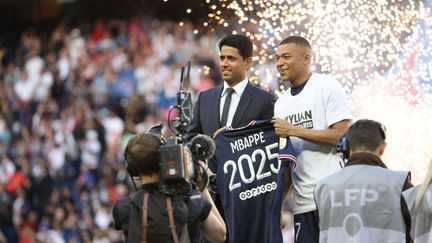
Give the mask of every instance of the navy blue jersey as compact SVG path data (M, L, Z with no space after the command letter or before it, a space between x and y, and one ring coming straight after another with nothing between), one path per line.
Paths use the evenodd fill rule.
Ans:
M216 154L209 167L216 173L216 182L220 194L229 236L229 242L233 243L254 242L259 243L278 242L271 239L282 241L280 226L280 214L283 186L283 168L293 165L296 161L291 143L283 149L279 150L279 138L275 135L273 125L268 121L252 121L248 126L236 129L229 128L218 135L216 139Z

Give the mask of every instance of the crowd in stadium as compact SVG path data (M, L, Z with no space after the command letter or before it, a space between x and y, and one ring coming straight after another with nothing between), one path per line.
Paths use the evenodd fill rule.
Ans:
M121 233L112 228L111 207L118 200L133 191L125 168L123 155L124 143L130 134L146 130L160 121L166 121L169 107L175 103L180 81L180 67L192 60L191 80L189 89L195 93L213 86L221 80L216 67L218 33L210 31L196 35L193 24L186 22L181 27L175 23L133 17L127 21L113 20L92 22L74 26L61 21L49 35L42 35L35 29L28 29L22 32L14 51L1 51L0 86L0 176L0 195L0 242L116 242L121 241Z
M113 19L99 19L89 22L72 23L65 20L57 22L53 28L28 27L22 31L12 48L0 40L0 243L65 242L123 242L122 232L114 229L112 212L114 204L135 191L126 166L124 152L131 135L147 131L152 127L161 123L167 124L176 114L169 109L177 103L177 94L181 86L181 68L191 61L190 80L185 84L192 93L192 103L199 92L223 83L221 74L233 79L237 71L249 71L249 62L260 60L249 56L236 59L229 53L242 54L232 43L218 46L221 37L230 34L197 23L165 21L134 15L127 20ZM412 187L409 174L388 176L402 180L395 194L397 200L379 200L366 194L372 191L344 188L357 172L349 165L378 165L387 168L380 158L386 146L386 132L384 126L372 120L364 120L351 127L354 135L339 136L353 122L341 88L334 79L326 86L328 93L316 95L303 92L305 103L294 102L291 98L301 93L307 81L311 87L316 80L329 80L310 71L311 45L298 45L298 36L279 44L273 63L258 66L267 70L277 71L281 80L292 83L284 102L283 95L276 103L275 113L270 116L277 136L283 138L295 137L320 147L310 146L317 151L326 146L320 160L333 163L340 171L339 156L327 149L334 146L334 139L327 139L312 133L333 130L331 135L338 138L336 145L350 152L348 137L355 144L356 135L364 133L362 122L379 128L378 145L371 150L359 150L347 160L342 174L347 173L346 181L338 181L340 176L327 177L327 171L315 165L294 171L294 178L301 182L300 175L310 178L309 185L294 187L294 198L300 198L306 211L296 211L292 196L284 203L282 215L284 242L294 242L294 223L296 227L296 240L303 243L305 239L340 237L329 229L339 228L330 220L342 218L330 209L324 196L332 195L331 208L346 207L348 214L342 223L348 222L355 207L350 202L358 200L361 206L368 200L382 203L382 208L402 208L402 231L396 234L402 241L410 242L410 236L403 231L422 228L415 224L410 229L408 208L417 210L423 197L432 179L432 161L418 198L408 187ZM306 109L315 101L345 108L343 117L338 117L342 112L335 112L335 122L329 126L326 121L314 126L312 118L303 127L288 123L287 118L307 118L311 110ZM220 110L221 124L231 125L235 115L232 111L230 124L226 123L233 89L229 87L228 105ZM300 155L298 165L303 168L319 157ZM361 173L360 179L377 182L377 187L386 185L380 176L368 178ZM334 191L343 191L346 198L335 203ZM412 237L419 232L429 237L430 227L426 224L424 232L410 231ZM206 108L213 105L213 96L207 94ZM243 77L237 81L254 82L256 77ZM232 106L237 109L245 86ZM427 215L412 222L431 222ZM264 80L265 72L257 72L252 76L261 75L257 80ZM243 231L232 230L230 241L236 233L241 236ZM306 57L302 60L291 57L292 53ZM203 115L194 116L193 120L207 115L207 109L203 109ZM297 151L308 151L300 142ZM367 184L356 178L358 188ZM373 217L386 224L387 217ZM218 64L225 56L227 60L219 69ZM272 91L279 85L276 81L273 87L264 86ZM430 204L423 200L423 208L429 209ZM299 113L292 104L306 110ZM381 176L390 170L373 172ZM400 190L405 190L404 199L400 199ZM336 93L339 102L330 99ZM314 179L322 181L315 188ZM328 153L334 155L331 162L327 157ZM391 239L380 233L378 238ZM329 91L332 87L341 93ZM304 223L313 221L313 227ZM308 198L302 191L307 188ZM300 226L303 222L302 231L299 238ZM367 136L365 145L372 139ZM249 225L239 224L249 230ZM319 207L313 211L310 205ZM206 135L218 134L219 130ZM227 54L222 55L222 46ZM318 65L313 70L321 71ZM342 240L355 236L347 235ZM247 66L236 65L245 62ZM396 217L400 214L386 214ZM293 72L297 77L289 77Z

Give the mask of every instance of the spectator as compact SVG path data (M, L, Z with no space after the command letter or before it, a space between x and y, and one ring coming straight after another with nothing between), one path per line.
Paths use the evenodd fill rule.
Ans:
M121 156L123 148L120 143L125 137L124 113L140 132L165 119L160 111L174 104L178 85L178 68L172 68L184 63L186 58L191 58L184 51L192 49L199 64L204 48L193 44L203 37L191 33L192 27L179 28L173 36L173 23L161 22L138 17L129 22L121 20L108 20L111 29L100 21L73 25L63 21L59 22L49 37L44 36L46 31L37 31L31 28L20 33L16 50L9 52L5 66L0 67L0 176L0 183L5 189L7 184L16 194L5 192L10 200L10 208L17 199L19 190L24 190L25 205L37 209L37 227L32 233L27 223L20 228L13 228L12 219L0 222L2 235L9 242L17 242L17 233L23 234L22 240L33 239L40 241L51 239L67 241L71 239L82 242L108 238L112 241L119 238L119 233L110 226L100 228L93 222L101 204L124 198L129 192L125 184L127 182ZM52 221L58 204L63 204L67 215L75 214L77 218L64 217L61 223ZM85 133L91 130L96 130L99 146L77 146L80 142L97 144L93 139L87 139ZM115 84L123 103L107 99L113 96L110 92ZM15 214L16 221L29 223L30 213ZM157 99L163 88L170 98L163 104ZM105 107L115 107L115 113L109 117L103 115ZM161 49L165 57L161 59L154 46L167 45L167 49ZM139 93L140 100L128 99L134 91ZM69 188L72 196L63 194L63 188ZM218 36L210 36L209 42L216 42ZM198 83L194 81L190 90L195 90ZM166 30L160 31L159 26L167 26ZM95 26L90 32L86 25ZM78 221L85 226L80 229ZM105 193L103 187L109 188ZM122 84L133 84L127 87ZM70 232L66 237L65 230ZM32 197L32 190L36 191Z

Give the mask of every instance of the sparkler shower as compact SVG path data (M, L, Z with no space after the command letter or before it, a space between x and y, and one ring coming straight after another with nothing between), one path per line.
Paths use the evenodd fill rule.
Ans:
M251 37L255 46L255 64L250 79L260 83L262 87L274 90L279 96L285 87L278 80L274 56L277 45L282 39L290 35L300 35L305 37L311 42L313 50L313 70L333 75L343 86L348 94L356 119L363 118L375 119L386 125L388 133L388 144L384 159L393 170L411 170L414 183L419 183L424 177L429 160L432 156L432 139L430 125L432 121L432 49L430 44L432 36L432 14L430 1L394 0L256 0L205 0L209 10L208 20L202 24L213 28L221 28L228 33L241 33Z

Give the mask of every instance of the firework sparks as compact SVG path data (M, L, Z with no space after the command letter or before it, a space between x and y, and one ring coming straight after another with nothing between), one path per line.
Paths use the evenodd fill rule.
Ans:
M221 1L219 5L213 5L213 9L218 22L234 23L231 28L251 37L257 47L258 55L257 65L252 72L265 87L278 87L278 78L273 57L278 43L284 38L290 35L300 35L306 37L312 44L314 56L314 70L330 74L340 81L350 96L350 100L357 117L367 117L381 121L386 124L389 130L389 146L384 158L388 160L391 167L397 169L412 170L415 182L424 176L426 165L431 155L428 148L432 145L432 139L424 138L419 142L420 138L429 133L428 125L432 120L431 84L432 62L430 56L432 52L429 40L432 36L432 27L425 23L432 23L431 10L426 2L413 1L357 0L293 1L279 0L267 1L261 0ZM207 22L216 23L216 18ZM284 90L283 84L280 89Z
M350 90L354 84L368 84L368 80L373 79L376 72L382 74L386 71L396 59L406 40L413 33L413 28L426 12L423 4L416 1L407 1L403 3L392 3L388 1L374 1L366 0L344 1L340 0L312 1L277 0L269 1L260 0L250 1L244 0L240 1L220 1L216 4L209 1L210 11L210 22L215 24L226 23L233 23L229 28L252 37L259 51L259 56L258 64L268 64L274 62L273 54L279 42L284 38L290 35L300 35L305 37L312 43L315 63L314 68L318 71L331 74ZM277 79L276 75L271 76L259 74L261 82L272 84Z
M291 35L300 35L305 37L311 42L313 50L313 70L332 75L342 84L349 96L351 104L357 118L367 118L379 120L385 124L389 131L388 148L384 157L393 169L412 170L414 182L423 177L430 157L429 148L432 144L432 136L427 136L429 131L428 126L432 120L432 48L430 44L432 36L432 15L430 1L343 0L247 0L205 0L210 12L204 25L225 29L227 33L240 33L249 36L254 43L255 56L254 61L255 65L251 70L249 78L254 82L259 82L262 87L275 90L279 96L285 88L278 80L274 56L278 43L284 38Z

